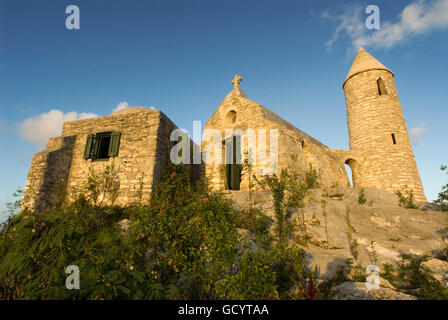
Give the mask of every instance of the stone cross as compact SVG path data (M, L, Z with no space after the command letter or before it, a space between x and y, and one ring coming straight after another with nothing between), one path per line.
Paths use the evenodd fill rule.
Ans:
M234 84L234 89L238 89L237 90L239 89L239 85L242 80L242 77L237 74L236 74L233 80L232 81L233 86Z

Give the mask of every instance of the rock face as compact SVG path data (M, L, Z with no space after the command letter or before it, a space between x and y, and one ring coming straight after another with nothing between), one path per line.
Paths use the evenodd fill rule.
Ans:
M438 281L441 285L448 289L448 264L447 262L436 259L431 259L421 264L423 265L422 266L430 271L433 278Z
M384 263L390 263L394 264L400 260L399 256L402 252L421 255L426 254L430 255L447 247L448 243L444 237L447 233L444 229L448 224L448 215L442 212L429 210L407 209L398 206L398 197L389 192L374 188L365 188L366 203L362 205L358 203L360 188L338 188L340 189L312 190L303 209L296 209L292 215L293 223L298 226L304 223L308 240L299 242L308 254L308 260L310 267L319 266L321 273L321 277L330 278L350 258L354 260L353 264L366 268L369 264L377 265L381 270ZM256 191L253 195L254 207L258 209L264 214L275 218L272 199L270 191ZM247 192L227 192L227 196L235 202L235 208L240 210L247 208L249 196ZM357 259L354 258L348 244L348 227L346 219L347 209L349 210L350 221L353 228L352 237L358 243L357 250ZM432 268L443 278L447 274L442 272L447 267L445 263L427 261L428 267ZM297 242L297 231L289 241ZM321 202L325 200L325 210Z
M345 282L339 285L334 288L335 294L332 300L415 300L417 299L413 296L394 290L396 289L387 282L388 281L383 280L381 284L379 289L375 289L367 290L365 283L361 282Z

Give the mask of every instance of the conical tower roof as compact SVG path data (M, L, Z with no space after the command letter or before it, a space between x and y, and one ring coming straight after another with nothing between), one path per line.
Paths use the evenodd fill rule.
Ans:
M371 55L367 51L362 48L360 48L354 60L345 80L344 83L350 78L358 73L370 70L375 70L377 69L389 71L393 74L391 70L390 70L381 63Z

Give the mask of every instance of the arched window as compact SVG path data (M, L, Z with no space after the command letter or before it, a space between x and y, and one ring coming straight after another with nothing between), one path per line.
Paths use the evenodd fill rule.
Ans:
M229 124L234 124L236 120L236 112L233 110L232 110L227 113L225 119L226 117L226 122Z
M388 94L386 88L384 80L381 78L380 77L377 81L377 83L378 91L379 95L386 95Z

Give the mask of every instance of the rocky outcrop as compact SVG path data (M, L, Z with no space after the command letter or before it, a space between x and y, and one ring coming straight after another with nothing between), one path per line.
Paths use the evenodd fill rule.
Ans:
M321 272L321 278L327 278L332 277L336 271L346 264L348 259L353 259L353 265L359 265L364 269L369 265L373 264L379 267L382 272L383 263L390 263L394 265L400 260L400 254L404 253L420 255L432 255L448 246L445 228L448 224L448 215L442 212L430 210L430 206L420 206L425 210L415 209L407 209L399 207L397 196L386 191L374 188L365 188L366 203L362 204L357 203L361 190L357 188L335 188L323 190L312 190L306 200L305 207L301 209L293 209L291 220L296 226L296 231L289 241L297 243L298 226L302 225L302 229L307 235L306 240L299 243L306 251L310 268L318 266ZM253 206L269 217L274 218L274 209L271 195L269 191L255 191L252 196ZM249 199L248 192L225 192L233 201L236 209L242 210L248 207ZM348 229L346 217L348 211L353 229L352 237L357 243L357 259L354 258L348 244ZM445 264L429 260L429 267L435 270L438 278L443 279L447 274L443 272Z
M436 259L431 259L421 264L421 266L430 272L431 276L444 287L448 289L448 262L443 261Z
M382 279L380 283L380 288L368 290L365 282L345 282L335 287L335 293L332 300L416 300L416 297L398 291L387 281Z

